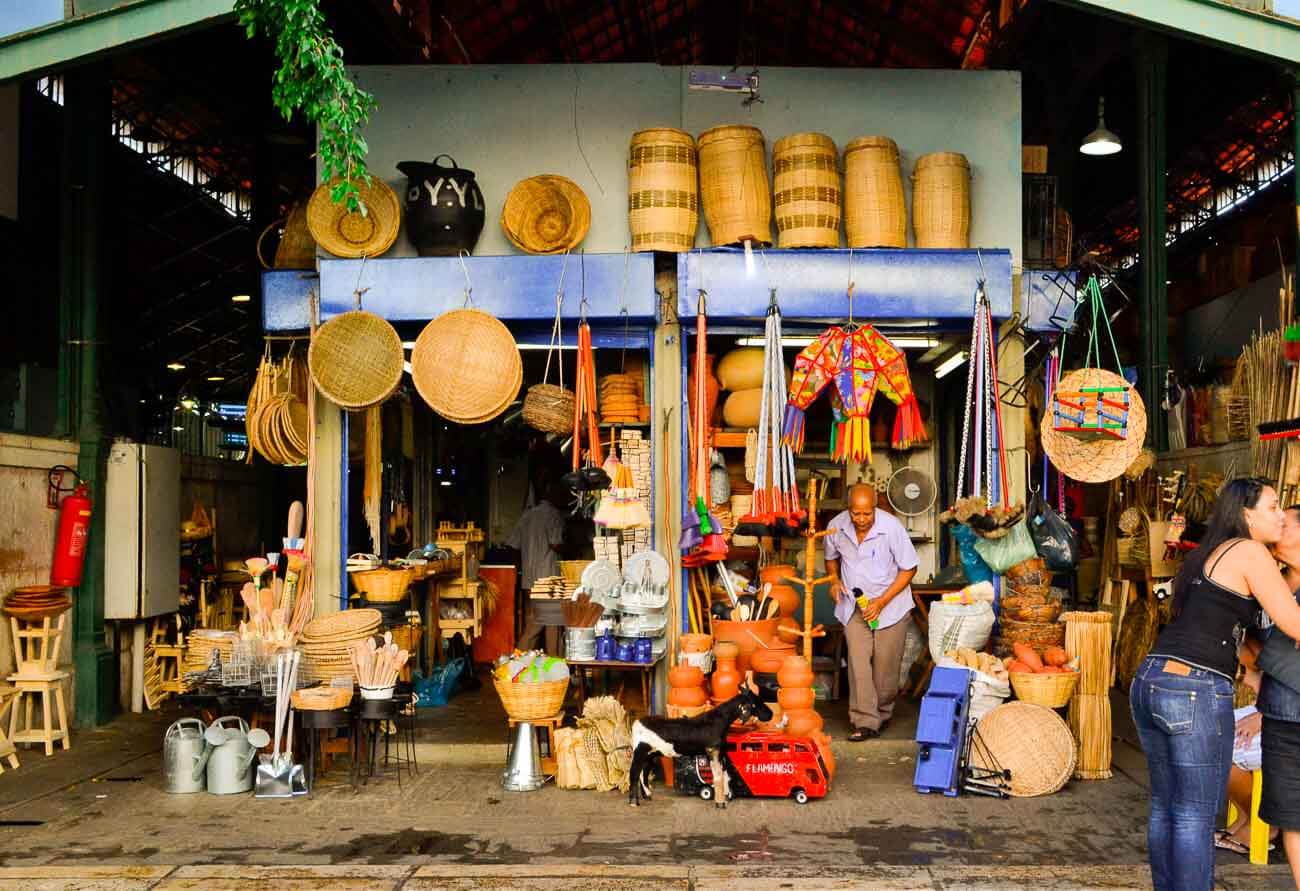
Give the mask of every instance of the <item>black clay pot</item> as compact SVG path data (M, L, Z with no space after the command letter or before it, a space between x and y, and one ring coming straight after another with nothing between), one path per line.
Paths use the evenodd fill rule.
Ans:
M462 250L472 253L485 223L485 203L473 171L458 167L456 161L443 153L430 162L403 161L396 168L408 178L405 206L405 219L408 236L421 256L455 256ZM446 157L452 166L441 166L439 160Z

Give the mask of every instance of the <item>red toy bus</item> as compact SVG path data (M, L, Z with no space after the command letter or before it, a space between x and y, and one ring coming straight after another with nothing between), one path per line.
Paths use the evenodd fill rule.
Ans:
M792 797L802 805L812 798L825 797L830 790L831 775L817 742L809 737L793 737L770 731L729 733L725 749L726 767L729 773L732 797ZM673 784L675 790L710 800L713 796L712 775L708 759L699 756L675 758Z

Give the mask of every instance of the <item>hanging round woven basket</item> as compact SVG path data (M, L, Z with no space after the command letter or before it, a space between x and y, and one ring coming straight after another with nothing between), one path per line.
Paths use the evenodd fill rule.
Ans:
M1042 445L1055 467L1071 479L1091 483L1107 482L1121 475L1142 452L1147 424L1146 409L1140 396L1118 373L1094 367L1075 370L1062 376L1056 387L1057 392L1075 392L1087 387L1128 387L1128 410L1126 435L1122 438L1101 438L1084 440L1054 429L1052 411L1045 411L1039 427Z
M317 388L324 397L343 408L354 409L366 408L384 401L395 391L401 380L404 359L401 338L389 322L378 315L362 310L354 310L336 316L323 323L313 336L308 352L308 366Z
M523 405L522 416L525 422L537 430L548 433L567 434L572 432L575 396L573 392L560 386L547 383L540 383L530 387L526 393Z
M412 377L417 390L433 410L448 420L463 424L485 423L499 415L515 400L522 382L522 360L516 343L508 328L495 317L478 309L462 308L447 312L428 323L417 339L411 355Z
M337 181L317 186L307 205L307 225L316 243L331 254L343 258L374 257L384 254L393 244L399 231L401 219L399 201L393 189L380 179L372 178L369 184L359 184L360 197L366 212L350 211L345 204L332 201L331 190Z
M541 175L522 180L511 189L503 206L500 221L506 236L521 250L535 254L554 254L573 249L585 238L591 223L591 209L589 200L578 185L565 177L554 175Z

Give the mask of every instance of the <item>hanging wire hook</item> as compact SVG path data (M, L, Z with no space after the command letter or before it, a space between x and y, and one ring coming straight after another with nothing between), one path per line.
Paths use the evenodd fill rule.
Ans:
M362 254L358 270L358 274L353 294L354 296L355 309L360 310L361 306L362 295L367 292L369 288L361 288L361 282L367 258L367 254Z
M846 291L848 306L848 325L854 324L854 292L855 288L854 271L854 252L852 247L850 247L848 257L848 280Z
M465 280L464 303L465 308L473 305L472 294L472 284L465 258L470 255L466 249L462 248L457 252L457 257Z

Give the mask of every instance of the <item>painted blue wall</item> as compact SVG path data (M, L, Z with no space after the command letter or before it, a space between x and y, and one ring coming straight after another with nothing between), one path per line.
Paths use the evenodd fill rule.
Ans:
M769 147L781 136L807 130L826 132L841 146L856 136L878 134L894 138L902 151L904 181L910 206L910 171L919 154L944 150L963 152L972 163L972 246L1011 248L1018 260L1021 237L1020 175L1021 81L1019 72L810 69L763 68L761 76L762 103L744 109L737 94L687 91L688 69L641 65L532 66L363 66L352 69L360 85L376 95L379 105L366 132L371 170L404 194L405 182L394 166L402 160L428 160L445 151L476 173L487 202L487 223L475 252L478 256L516 253L497 222L506 194L516 181L540 173L562 174L578 182L592 203L592 225L582 248L595 252L620 252L628 245L626 164L629 140L637 129L671 125L696 134L720 123L749 123L763 130ZM416 253L403 234L387 256L412 256ZM707 228L701 218L698 245L707 246Z

